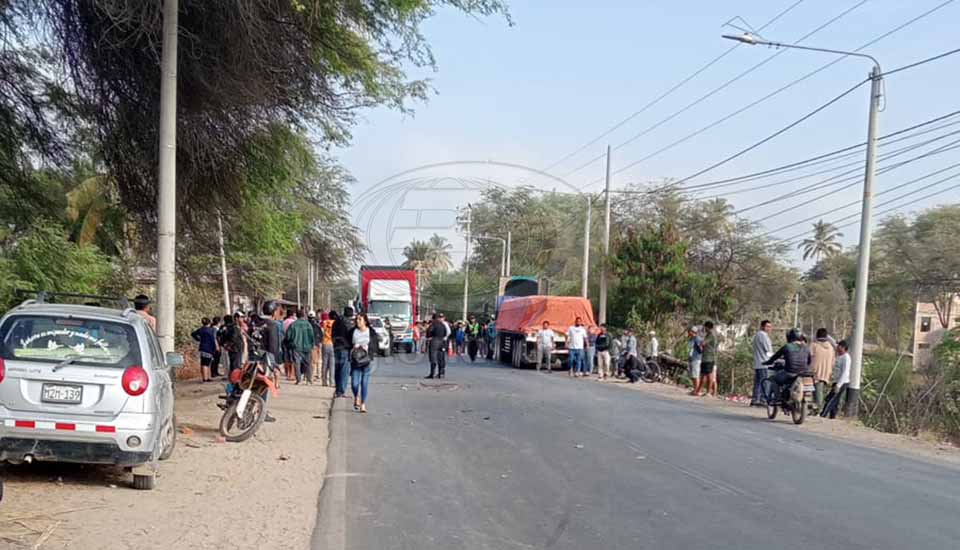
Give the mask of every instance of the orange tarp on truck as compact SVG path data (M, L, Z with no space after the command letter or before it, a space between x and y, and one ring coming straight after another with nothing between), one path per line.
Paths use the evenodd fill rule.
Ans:
M583 325L589 327L595 325L592 306L588 299L580 297L538 296L528 296L509 299L503 302L496 320L496 331L502 331L524 333L535 331L541 329L543 321L550 321L551 329L556 332L565 333L569 327L573 325L577 317L581 318Z

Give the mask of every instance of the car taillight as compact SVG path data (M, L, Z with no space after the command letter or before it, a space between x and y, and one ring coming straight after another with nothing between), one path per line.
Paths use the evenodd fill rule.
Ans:
M1 384L5 377L5 362L3 358L0 358L0 382Z
M126 369L122 376L122 385L125 392L131 396L138 396L144 393L147 388L149 379L146 370L139 366L133 366Z

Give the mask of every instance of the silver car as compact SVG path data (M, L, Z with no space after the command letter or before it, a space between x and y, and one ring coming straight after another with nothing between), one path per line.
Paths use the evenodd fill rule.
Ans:
M376 332L378 340L379 354L384 355L389 355L391 348L391 337L389 331L384 323L382 318L376 315L368 315L371 328Z
M47 461L119 465L132 471L134 488L153 489L156 461L168 458L174 450L177 430L174 414L173 367L182 365L183 357L174 353L162 354L155 334L143 317L131 308L123 310L29 300L9 311L0 321L0 460L15 463Z

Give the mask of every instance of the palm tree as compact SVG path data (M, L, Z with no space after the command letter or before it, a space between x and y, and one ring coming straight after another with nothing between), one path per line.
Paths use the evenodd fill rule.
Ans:
M403 249L403 254L405 258L404 266L418 270L430 271L431 264L432 250L428 242L424 241L420 241L415 239Z
M451 254L453 247L444 237L434 234L431 237L428 243L431 250L431 261L434 270L443 271L449 271L454 266L451 258Z
M798 245L798 248L804 250L803 261L812 257L815 261L819 261L823 257L829 258L835 256L842 250L842 245L837 241L843 236L833 224L825 222L822 219L813 225L813 236L805 240Z
M452 245L443 237L435 234L427 241L414 240L404 248L403 253L406 259L404 265L408 267L429 273L449 271L453 266L451 258Z

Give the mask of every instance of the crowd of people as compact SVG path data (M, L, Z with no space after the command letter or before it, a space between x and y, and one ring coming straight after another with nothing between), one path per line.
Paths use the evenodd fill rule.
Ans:
M365 314L355 315L353 309L347 306L340 315L334 310L317 312L285 306L273 300L265 302L260 312L238 312L223 317L203 318L200 326L191 335L197 343L200 360L202 382L209 382L228 374L246 363L252 352L259 351L271 354L275 362L281 365L285 381L312 386L315 382L324 387L334 387L334 398L347 398L347 383L350 382L355 410L367 413L366 406L373 362L378 346L378 337ZM280 375L275 374L274 381L279 387Z
M594 327L586 327L579 316L564 334L568 358L567 372L570 377L590 377L596 373L596 379L601 381L614 378L629 379L634 382L638 381L642 367L642 361L659 357L659 342L654 331L649 331L641 354L640 341L631 329L625 329L617 336L612 335L605 324ZM555 352L558 338L549 321L544 321L536 336L536 357L537 371L552 372L555 362Z

